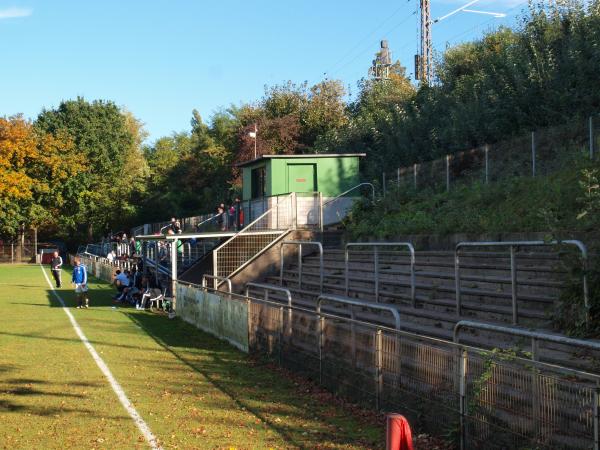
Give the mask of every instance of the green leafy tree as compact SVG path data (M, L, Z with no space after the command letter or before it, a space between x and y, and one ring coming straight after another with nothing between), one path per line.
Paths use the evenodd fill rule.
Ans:
M73 142L77 150L89 163L88 170L79 174L76 179L78 196L71 206L72 215L78 226L86 227L88 239L92 239L94 230L103 232L112 226L122 226L134 210L131 200L132 195L139 186L134 180L145 177L145 166L142 162L140 144L143 138L142 125L130 114L123 111L112 102L99 100L89 102L82 98L74 100L64 101L55 109L41 111L34 125L40 130L55 136L66 134Z

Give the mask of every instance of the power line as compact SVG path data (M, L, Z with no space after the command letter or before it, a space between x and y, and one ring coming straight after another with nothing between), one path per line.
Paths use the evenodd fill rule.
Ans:
M372 51L373 47L379 42L379 38L378 40L369 42L367 46L361 51L343 65L334 71L330 72L325 72L329 75L333 75L338 73L358 59L361 56L368 51ZM414 12L407 16L400 22L386 32L385 35L387 35L405 23L414 16Z
M498 20L499 18L494 17L491 19L487 20L468 29L467 30L452 36L445 40L446 45L454 40L463 36L477 29L490 23ZM508 15L500 19L509 19L508 13L520 7L528 2L528 0L525 0L512 7L504 12L504 13Z
M376 26L376 28L374 29L357 42L354 46L332 65L326 73L331 72L338 64L342 62L349 56L359 47L363 44L365 40L369 38L382 27L399 12L405 7L401 6L401 7L397 8L394 12Z

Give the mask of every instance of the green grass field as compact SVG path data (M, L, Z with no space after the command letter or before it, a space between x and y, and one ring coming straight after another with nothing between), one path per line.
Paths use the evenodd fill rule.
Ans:
M177 319L171 321L163 315L126 308L112 309L112 288L104 282L90 279L90 310L70 309L86 336L106 363L132 403L164 448L196 449L329 448L354 449L379 448L384 446L383 428L373 416L358 414L351 408L343 408L327 396L312 394L307 386L282 372L254 362L247 355ZM108 449L149 448L147 443L74 330L67 316L51 292L39 266L4 266L0 271L0 449ZM63 271L63 288L57 291L69 307L75 306L74 294L68 282L71 273Z

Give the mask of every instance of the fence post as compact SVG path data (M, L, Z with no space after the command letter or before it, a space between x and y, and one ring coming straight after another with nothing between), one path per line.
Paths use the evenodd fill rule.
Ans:
M484 149L485 155L485 184L488 184L489 182L489 148L488 144L486 144Z
M398 189L400 189L400 168L397 168L397 181Z
M597 380L593 395L593 399L594 429L594 450L600 450L600 404L599 406L600 398L599 392L600 390L600 386Z
M379 328L376 333L375 339L376 365L375 377L376 387L376 410L379 411L380 409L381 397L383 384L382 363L383 359L382 354L382 332Z
M535 135L535 131L531 131L531 149L532 169L532 176L535 177L536 175L536 146Z
M379 303L379 249L376 245L374 248L374 279L375 297L376 303Z
M466 385L467 363L467 358L468 356L466 350L463 349L459 364L459 394L460 424L460 450L465 450L465 419L467 411L466 410Z
M414 188L416 191L417 187L417 165L416 162L413 166L413 182Z
M323 356L324 340L324 336L325 318L321 316L317 318L319 322L318 331L319 357L319 384L322 385L323 381Z
M319 214L320 230L322 234L324 230L324 223L323 200L323 196L322 192L319 192Z
M594 137L593 120L593 116L589 116L589 150L590 160L594 160L594 150L595 152L594 145Z
M355 314L354 309L351 305L350 307L351 323L350 331L351 329L351 344L352 362L353 368L356 369L356 335Z
M292 212L293 228L297 230L297 196L295 191L294 193L293 191L291 200Z
M518 321L518 315L517 292L517 271L516 262L515 247L510 245L510 259L511 281L511 289L512 305L513 325L517 325Z
M298 253L298 279L299 289L302 289L302 244L299 244Z
M385 173L384 171L382 175L383 191L383 196L385 199L386 193L386 178Z
M448 191L449 193L450 187L450 155L446 155L446 191Z
M246 298L247 310L247 316L248 338L248 352L252 354L252 348L255 340L254 339L252 331L252 305L249 297Z
M280 324L279 331L279 346L278 363L281 367L282 363L283 344L284 330L284 309L282 305L279 309L279 320Z

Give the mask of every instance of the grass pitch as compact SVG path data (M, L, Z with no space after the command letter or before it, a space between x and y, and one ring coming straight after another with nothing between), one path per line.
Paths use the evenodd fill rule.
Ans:
M354 449L381 448L384 441L382 428L371 421L365 421L336 406L310 395L281 373L256 364L241 352L179 320L168 320L165 316L127 308L112 309L113 289L106 283L90 278L90 310L71 309L84 333L106 363L139 413L156 436L163 448L197 449L328 448ZM13 449L44 448L110 449L149 448L147 444L77 335L60 305L53 296L39 266L5 266L0 269L0 448ZM57 291L69 306L75 306L74 294L69 284L70 274L66 269L63 273L63 288Z

